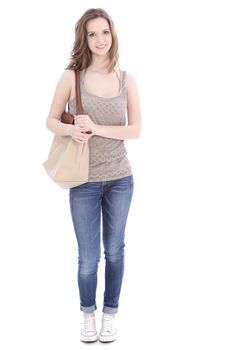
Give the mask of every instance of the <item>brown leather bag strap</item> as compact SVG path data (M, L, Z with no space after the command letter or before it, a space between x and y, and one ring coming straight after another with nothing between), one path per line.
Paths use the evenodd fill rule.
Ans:
M84 114L83 113L83 112L81 100L80 83L80 72L79 70L75 70L75 83L76 99L76 115Z

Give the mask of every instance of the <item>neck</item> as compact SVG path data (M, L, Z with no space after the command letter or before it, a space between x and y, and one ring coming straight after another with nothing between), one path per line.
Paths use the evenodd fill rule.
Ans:
M108 67L109 63L109 61L108 57L104 57L96 56L93 55L91 64L90 65L88 68L89 71L101 73L108 73L109 71Z

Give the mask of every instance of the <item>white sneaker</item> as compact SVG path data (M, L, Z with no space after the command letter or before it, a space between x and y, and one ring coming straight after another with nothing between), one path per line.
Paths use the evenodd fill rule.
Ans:
M99 340L102 342L111 342L116 340L117 338L116 323L115 314L111 314L103 313L102 320L102 325L99 337Z
M96 329L95 315L93 311L93 313L85 313L84 311L83 315L84 319L83 328L81 332L80 339L81 341L86 342L94 342L98 340L98 337Z

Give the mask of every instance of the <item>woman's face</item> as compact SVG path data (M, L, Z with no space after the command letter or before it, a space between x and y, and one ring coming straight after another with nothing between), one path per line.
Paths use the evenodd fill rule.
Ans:
M87 36L88 46L92 53L93 54L98 56L102 56L107 55L111 47L112 43L112 37L110 29L108 22L105 18L99 17L100 18L93 19L88 21L86 29L87 29Z

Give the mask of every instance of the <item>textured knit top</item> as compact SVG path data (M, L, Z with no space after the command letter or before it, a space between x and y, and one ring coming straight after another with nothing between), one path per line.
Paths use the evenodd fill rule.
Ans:
M123 140L118 140L94 135L89 140L89 176L88 181L91 182L113 180L132 175L131 167L127 156L127 152ZM84 70L82 70L80 76L80 88L83 113L88 115L96 125L126 125L126 107L127 105L125 83L126 79L126 71L120 71L120 90L117 96L109 97L100 97L88 92L85 86L84 75ZM69 109L72 114L76 114L76 101L74 99L69 102Z

